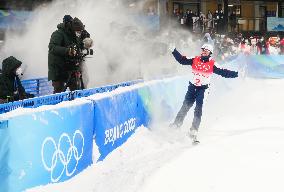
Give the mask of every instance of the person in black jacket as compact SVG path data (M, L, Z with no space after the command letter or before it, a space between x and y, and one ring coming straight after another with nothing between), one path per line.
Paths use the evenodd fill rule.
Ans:
M194 31L193 30L193 19L194 15L192 11L193 10L187 10L186 15L186 25L187 25L190 32Z
M21 83L19 76L22 75L21 66L22 62L18 60L15 57L11 56L3 60L2 65L2 69L0 77L0 103L4 103L14 101L16 101L28 98L35 96L34 95L26 93L24 88Z
M217 9L213 15L213 27L215 32L219 33L219 22L220 24L219 12Z
M196 138L198 129L201 122L202 110L204 96L206 89L208 89L210 81L210 77L211 77L213 73L220 75L226 78L233 78L238 77L238 72L228 70L219 68L215 65L215 61L212 59L211 55L213 52L213 46L210 44L204 44L201 48L202 51L200 56L198 56L189 59L183 56L174 48L172 52L173 55L178 62L183 65L190 65L192 69L193 79L189 83L188 89L184 99L183 104L176 117L174 121L170 126L177 128L181 126L186 115L190 108L191 108L195 102L196 104L194 112L194 117L190 131L189 136L196 142L198 142Z
M229 18L231 30L231 32L235 32L237 24L237 16L234 10L230 15Z
M48 59L48 80L52 80L52 85L54 89L53 93L59 93L65 91L68 86L71 91L75 90L79 87L77 81L70 81L72 75L78 73L72 73L75 71L80 71L80 61L78 61L78 50L75 48L79 48L81 46L81 42L80 37L84 29L84 25L79 19L75 17L74 19L69 15L65 15L63 19L63 23L58 24L57 30L52 33L49 44Z

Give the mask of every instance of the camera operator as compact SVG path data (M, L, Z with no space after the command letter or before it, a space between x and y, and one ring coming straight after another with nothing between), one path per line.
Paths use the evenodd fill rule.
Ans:
M70 91L83 88L83 84L80 66L82 62L83 58L81 51L82 46L84 46L84 42L81 38L82 34L86 35L85 32L89 37L89 35L84 29L84 25L79 19L75 17L74 19L69 15L65 15L63 19L63 23L57 24L57 30L52 33L49 45L48 62L48 79L52 81L52 85L54 88L54 93L64 92L68 86ZM77 82L79 78L80 82Z
M0 77L0 104L9 102L16 101L33 97L35 96L32 94L26 93L24 88L22 85L19 77L22 75L22 71L21 66L22 62L18 60L15 57L11 56L3 60L2 65L2 69Z

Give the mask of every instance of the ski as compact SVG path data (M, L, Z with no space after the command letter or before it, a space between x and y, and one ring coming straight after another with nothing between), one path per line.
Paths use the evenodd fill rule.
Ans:
M196 139L195 138L192 142L192 145L197 145L201 142L199 141Z
M188 133L187 136L192 140L192 144L195 145L199 144L200 142L197 138L197 131L192 131Z

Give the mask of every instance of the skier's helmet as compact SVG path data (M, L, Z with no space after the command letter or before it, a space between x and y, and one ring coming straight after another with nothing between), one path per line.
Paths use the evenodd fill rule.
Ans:
M204 49L210 51L213 55L213 46L210 44L206 44L202 45L201 49Z

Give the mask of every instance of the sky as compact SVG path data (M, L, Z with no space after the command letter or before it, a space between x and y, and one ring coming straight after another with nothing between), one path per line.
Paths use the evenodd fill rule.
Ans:
M29 192L73 192L77 191L88 192L155 192L170 192L174 191L183 192L223 192L256 191L261 192L274 191L279 192L284 190L283 178L284 174L284 139L283 103L284 91L283 87L284 79L261 79L239 78L234 81L220 78L213 79L211 90L204 107L201 126L198 135L200 145L193 146L186 133L191 124L193 108L190 110L181 129L177 130L170 129L167 122L158 122L150 128L139 127L131 138L124 144L109 155L104 161L94 164L66 182L41 186L26 191ZM95 145L94 150L94 161L99 156Z

